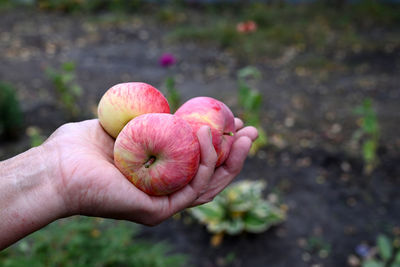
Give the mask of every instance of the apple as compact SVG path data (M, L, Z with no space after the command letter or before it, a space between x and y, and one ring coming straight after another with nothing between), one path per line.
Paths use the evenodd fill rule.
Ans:
M192 127L194 134L198 131L201 126L206 125L210 127L211 131L213 144L217 154L218 158L216 166L220 166L225 161L229 154L231 146L234 140L233 134L235 130L234 116L230 109L222 102L210 97L195 97L184 103L175 113L175 115L180 117L187 121Z
M138 116L130 121L123 129L117 137L114 148L114 162L118 169L138 188L150 195L166 195L178 190L190 182L198 170L200 158L200 146L197 137L188 123L180 117L171 114L159 113L152 113Z
M139 82L130 82L128 83L121 83L113 86L104 94L99 103L98 108L98 117L101 124L108 134L115 138L116 138L121 130L129 121L137 116L148 113L170 113L169 105L166 98L162 94L162 93L152 86L148 84Z

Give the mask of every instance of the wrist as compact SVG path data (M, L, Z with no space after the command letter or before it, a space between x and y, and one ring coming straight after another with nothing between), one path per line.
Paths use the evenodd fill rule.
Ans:
M47 150L43 145L29 150L15 157L0 163L0 249L37 230L57 219L66 215L63 200L57 189L57 177L55 176L56 164L56 157L52 151Z

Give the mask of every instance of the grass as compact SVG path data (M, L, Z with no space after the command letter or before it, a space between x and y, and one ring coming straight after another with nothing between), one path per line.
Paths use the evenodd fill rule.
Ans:
M25 266L72 266L76 267L83 266L146 266L150 267L185 266L186 259L183 255L171 254L171 246L164 243L153 243L140 240L135 237L139 231L138 226L132 223L120 221L106 220L98 218L76 217L54 223L38 231L7 249L0 253L0 266L4 267Z
M279 58L285 50L295 46L299 51L308 52L312 51L316 55L328 55L333 56L337 52L346 53L359 52L365 50L384 49L385 43L372 41L368 34L372 29L390 29L394 30L393 34L386 37L395 42L394 46L400 46L398 35L395 29L400 23L400 7L366 0L355 4L349 4L339 9L330 7L320 3L297 5L281 4L277 5L256 3L244 6L241 11L225 10L223 14L210 12L206 18L191 19L177 24L169 33L169 40L177 42L191 40L197 42L207 42L232 51L242 59L256 59L262 56L266 58ZM247 21L252 20L257 23L258 28L255 32L243 34L236 31L236 24L241 21Z
M58 100L60 104L66 112L69 118L73 119L77 117L81 111L77 101L82 94L82 88L77 84L76 70L75 63L71 62L64 62L59 69L47 68L45 74L50 79L57 94Z
M19 101L17 96L16 89L11 85L0 81L0 137L4 137L6 139L11 139L17 137L19 133L23 126L23 116Z

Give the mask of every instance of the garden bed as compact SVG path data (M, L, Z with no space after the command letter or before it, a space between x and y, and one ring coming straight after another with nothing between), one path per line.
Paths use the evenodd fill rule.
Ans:
M346 266L349 255L356 253L355 248L364 241L373 246L376 236L381 232L398 238L400 230L400 198L397 193L400 185L400 129L398 104L400 100L400 47L393 36L400 36L399 30L388 27L366 34L369 39L388 37L387 43L394 43L388 48L348 53L342 58L333 60L326 54L329 61L311 61L315 56L312 51L299 52L289 46L276 58L260 57L247 62L232 51L214 43L190 41L171 41L171 33L179 24L165 24L159 20L136 14L131 16L99 15L82 16L58 13L48 13L27 9L14 9L10 11L0 11L0 80L12 84L17 90L24 116L24 127L37 126L43 136L49 136L57 127L70 120L66 111L62 110L51 80L45 74L46 68L59 68L63 62L74 61L76 66L76 81L82 88L82 95L77 102L82 112L72 120L80 120L95 117L96 106L102 94L114 84L125 81L145 81L165 91L163 81L170 76L175 76L178 90L184 100L201 95L216 97L227 103L237 114L240 110L237 103L237 71L248 64L256 65L263 77L252 84L261 92L263 99L261 122L269 137L269 145L247 160L238 180L265 180L268 185L266 192L278 192L288 209L286 222L261 234L241 234L237 236L225 236L219 247L213 247L205 227L197 223L186 213L181 214L180 219L171 219L155 227L143 227L140 236L155 241L166 240L173 245L174 251L186 253L194 266L311 266ZM381 131L378 153L379 165L369 176L364 173L361 152L351 147L353 133L358 129L357 116L353 111L367 97L373 99ZM29 148L32 141L23 133L17 141L0 141L0 159L6 159ZM158 60L165 51L174 54L178 64L168 69L160 66Z

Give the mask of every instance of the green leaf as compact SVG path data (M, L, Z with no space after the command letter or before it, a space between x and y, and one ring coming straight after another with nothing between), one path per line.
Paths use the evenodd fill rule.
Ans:
M244 222L241 220L232 220L226 224L226 231L228 234L235 235L241 233L244 229Z
M207 224L207 228L209 232L214 233L220 233L226 231L228 227L228 222L226 221L212 221Z
M365 261L362 265L362 267L384 267L384 263L380 261L374 260L369 260Z
M256 67L252 66L248 66L246 67L241 69L238 73L238 78L243 79L251 78L254 79L260 79L261 77L261 73Z
M218 221L222 219L225 214L225 212L223 208L219 205L213 201L190 209L189 210L192 215L198 219L203 222L209 222Z
M238 95L238 101L240 106L244 108L246 104L251 93L251 88L247 86L248 85L244 82L239 82Z
M62 64L62 68L64 71L71 72L75 71L75 63L73 62L66 62Z
M22 126L23 122L23 116L17 95L14 87L8 84L0 82L0 135L3 134L10 137L16 136Z
M82 93L82 88L78 85L74 84L76 85L72 85L71 88L71 92L76 96L80 96Z
M166 97L170 106L172 112L176 111L179 107L181 102L181 96L177 89L176 88L175 84L175 79L172 77L168 77L165 82L166 91Z
M400 265L400 251L398 251L395 256L394 259L394 263L399 263Z
M185 266L186 258L182 255L171 255L167 245L163 242L154 244L136 239L132 239L138 231L135 224L95 218L75 217L76 218L67 219L54 223L28 237L30 246L27 251L19 249L18 243L4 251L0 252L0 266L22 266L128 266L152 266L156 267L177 266Z
M377 239L377 244L380 255L381 256L383 260L388 261L392 257L393 249L391 241L387 236L383 235L379 235Z
M250 213L250 214L247 215L244 220L244 227L246 231L253 233L260 233L266 231L270 226L269 222L264 219L260 218L255 215Z
M377 145L375 141L371 139L364 141L363 145L362 150L363 148L363 155L364 159L366 162L370 162L374 160L376 157L376 153Z

